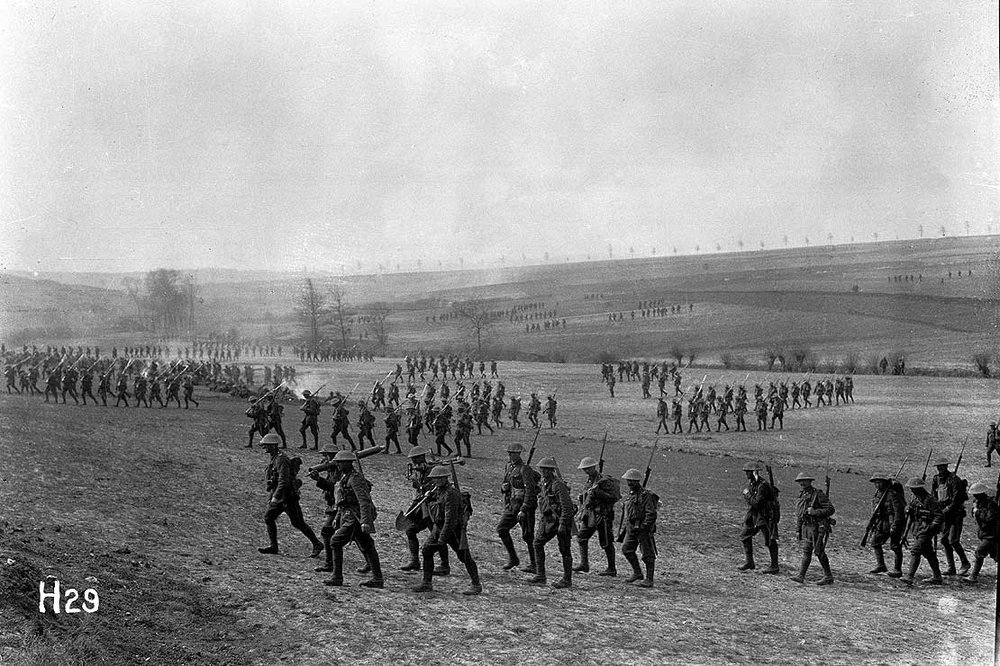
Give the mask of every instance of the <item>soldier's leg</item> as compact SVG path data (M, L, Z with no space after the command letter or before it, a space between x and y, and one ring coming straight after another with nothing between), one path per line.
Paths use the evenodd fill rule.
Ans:
M253 448L253 443L254 435L257 431L257 427L254 423L248 430L248 445L244 448Z
M613 577L617 575L616 564L615 550L612 530L613 528L613 515L605 517L599 525L597 531L599 544L605 553L607 561L607 568L603 571L598 573L599 576L609 576Z
M563 569L563 574L562 579L553 583L552 587L558 589L568 588L572 586L573 559L572 556L570 530L564 532L557 532L557 541L562 561Z
M542 584L546 583L545 546L557 533L557 529L553 526L535 534L532 546L534 553L534 559L535 575L529 580L533 584Z
M413 523L411 527L405 531L407 542L407 546L409 553L409 561L405 565L400 567L400 571L416 571L421 569L420 558L421 554L419 541L417 536L419 532L427 526L426 520L422 518Z
M930 584L942 584L943 582L939 561L936 553L928 539L928 542L925 547L924 556L927 560L932 572L932 577L926 581Z
M360 530L360 526L353 522L348 524L337 527L336 528L331 538L331 545L333 552L333 576L323 583L326 585L335 586L343 586L343 550L345 545L354 540L354 534L355 530Z
M522 567L520 570L526 573L535 573L536 569L536 553L533 546L535 538L535 512L533 508L531 511L526 511L524 518L518 520L521 530L523 540L528 548L530 563L528 567Z
M577 572L589 572L589 540L597 529L597 526L587 526L579 530L577 537L580 555L580 563L572 569Z
M778 561L778 541L775 534L767 527L761 529L765 545L768 549L770 558L770 563L768 567L761 572L765 574L778 574L780 571Z
M944 551L947 564L947 568L943 573L946 575L955 575L956 573L954 554L954 550L951 541L950 536L954 523L946 520L940 534L940 540Z
M828 585L834 582L827 554L825 550L826 540L826 535L822 533L818 533L814 538L814 551L821 566L824 572L824 577L816 584L821 585Z
M811 562L814 544L813 539L811 534L805 534L803 539L802 554L799 571L797 575L793 576L792 580L799 583L804 583L806 573Z
M883 546L888 539L889 534L878 534L873 538L872 543L873 552L875 556L876 563L876 567L868 572L871 574L877 574L887 572L888 570L885 563L884 552Z
M481 581L479 575L478 567L473 558L469 548L461 549L458 540L455 539L449 542L449 546L454 550L460 562L464 564L470 577L470 587L463 591L463 595L477 595L482 593Z
M319 431L318 424L312 423L309 427L314 440L314 449L318 449L318 441Z
M971 572L961 580L965 583L974 583L978 582L978 576L987 557L996 557L997 553L995 540L987 538L980 541L980 543L977 547L974 554L974 560Z
M298 500L293 498L285 502L286 510L291 525L300 531L305 536L309 539L313 547L310 557L315 559L323 550L323 544L316 536L311 527L306 523Z
M361 586L371 588L382 588L384 585L384 580L381 568L379 556L372 536L363 532L359 527L355 533L355 538L364 555L371 570L371 579L367 581L360 583Z
M961 567L958 572L958 575L963 576L968 573L971 565L964 549L961 543L961 537L963 526L964 518L959 516L953 525L951 530L947 532L945 537L949 542L953 550L959 557Z
M463 439L465 443L466 447L466 457L472 458L471 447L471 440L468 432L463 432ZM460 455L460 448L459 453Z
M282 448L287 448L287 442L285 434L283 430L282 424L279 422L275 422L272 426L276 433L280 436L282 443Z
M656 551L653 534L644 533L639 537L639 542L642 554L642 560L645 567L645 578L636 583L638 587L651 588L655 585L653 581L656 555Z
M324 547L325 563L315 568L317 572L333 572L333 553L330 541L334 531L333 524L334 515L328 514L325 522L321 530L321 539Z
M278 546L276 520L285 510L283 505L277 505L275 506L270 506L265 513L264 520L267 532L269 542L269 546L257 549L261 554L276 554L278 551Z
M643 576L636 553L639 541L637 535L633 532L627 532L622 548L622 553L632 568L632 575L624 582L630 583L642 580Z
M509 510L505 510L497 526L497 533L507 552L508 556L508 562L503 567L504 570L510 570L518 566L520 562L516 552L510 532L511 528L518 524L516 513L514 513Z
M748 518L740 535L745 557L745 562L737 569L740 571L755 570L754 554L752 537L760 530L754 527L752 518Z

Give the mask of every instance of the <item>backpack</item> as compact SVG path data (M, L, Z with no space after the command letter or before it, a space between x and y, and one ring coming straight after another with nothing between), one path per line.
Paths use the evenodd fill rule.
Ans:
M620 479L615 478L609 475L604 477L612 482L611 488L615 503L618 503L622 498L621 486Z

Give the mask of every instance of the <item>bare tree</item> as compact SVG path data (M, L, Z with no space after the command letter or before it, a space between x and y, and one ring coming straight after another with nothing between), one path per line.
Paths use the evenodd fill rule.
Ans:
M348 347L349 324L348 320L350 316L347 307L344 290L341 286L336 284L328 289L332 302L330 308L333 316L334 322L338 325L344 349ZM421 261L418 258L418 267Z
M477 351L481 353L483 336L488 333L492 323L492 316L487 304L478 300L453 303L452 308L459 319L464 321L468 327L471 335L475 337L477 345Z
M294 310L301 324L307 333L311 348L315 349L319 346L321 330L329 316L329 309L324 295L317 290L311 278L306 278L301 291L296 298L294 305Z
M181 275L179 271L172 269L157 269L146 274L144 284L154 326L168 333L175 333L182 323L187 303L187 299L179 284Z
M369 308L368 315L371 320L375 338L380 350L384 350L388 343L388 318L391 313L391 309L388 304L381 302L376 302Z

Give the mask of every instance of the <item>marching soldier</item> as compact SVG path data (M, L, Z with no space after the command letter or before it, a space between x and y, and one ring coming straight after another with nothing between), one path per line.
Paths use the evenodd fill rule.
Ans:
M282 513L287 513L290 523L310 540L313 546L311 557L316 558L323 550L323 544L316 537L313 531L304 520L299 503L299 492L300 480L296 479L292 463L278 448L281 440L275 433L263 436L260 444L271 457L265 473L266 479L266 488L269 493L268 507L264 519L269 540L269 546L257 549L262 554L278 554L278 546L276 520Z
M682 421L683 413L682 405L677 398L673 398L672 403L672 411L671 413L673 421L673 425L672 434L683 433Z
M346 398L338 394L335 400L333 407L334 411L332 419L332 423L333 429L331 435L332 442L336 445L338 434L342 434L350 445L352 451L356 450L355 443L349 432L349 411L346 407Z
M909 525L906 533L913 537L908 570L900 579L909 586L912 585L922 557L926 558L932 572L932 578L926 580L928 584L939 585L943 584L939 563L932 541L940 531L944 523L944 516L936 499L927 491L924 481L918 477L912 477L905 486L911 489L913 497L906 509Z
M423 561L422 571L423 577L422 583L414 588L414 592L420 593L433 591L432 577L437 573L434 568L433 557L435 553L440 553L443 562L447 561L447 553L449 546L465 566L470 578L470 587L463 591L463 595L477 595L483 593L478 568L471 555L466 535L469 511L462 493L450 483L448 467L441 465L431 470L428 477L434 485L431 498L426 505L430 515L430 532L421 550Z
M107 397L111 392L110 381L111 383L111 374L110 370L102 374L99 381L98 390L98 394L102 401L102 406L107 407Z
M358 471L353 468L353 462L358 459L355 453L341 450L336 453L334 461L340 469L341 476L335 490L337 505L337 511L331 543L334 559L333 577L323 583L330 586L343 586L343 547L352 541L356 542L364 555L368 565L363 571L370 568L372 575L371 579L359 585L370 588L384 588L384 581L379 558L372 535L375 531L374 523L377 512L370 495L371 483Z
M433 426L435 434L435 442L437 446L437 455L440 456L444 455L442 449L446 449L449 457L453 451L446 441L446 436L450 433L451 407L446 405L436 416L433 422ZM461 455L461 449L459 449L459 455Z
M773 431L775 422L779 423L779 429L783 430L783 419L784 403L780 397L776 397L772 402L772 413L771 428Z
M462 443L464 442L466 449L466 455L471 458L471 441L470 437L473 425L471 415L465 403L460 404L456 426L454 442L457 454L462 457Z
M422 530L431 527L431 514L427 509L410 516L410 512L425 499L427 494L434 490L435 483L428 477L434 466L427 461L425 457L431 453L426 447L415 446L408 454L409 462L407 468L407 478L410 482L414 490L413 499L405 514L409 519L405 531L410 557L408 563L400 568L401 571L421 571L420 550L418 535ZM450 571L449 554L446 548L442 550L440 568L435 571L436 575L448 575Z
M872 545L876 560L876 567L868 573L875 574L887 572L888 577L897 578L902 577L902 539L906 516L906 506L901 486L885 474L874 473L869 481L876 485L876 491L872 501L872 506L874 522L872 532ZM892 571L888 571L885 563L883 546L888 541L891 549L894 555L894 566Z
M580 564L572 569L577 572L589 572L589 539L596 531L600 547L605 551L608 567L597 575L604 576L617 576L616 567L613 528L615 506L621 497L618 479L599 473L597 461L590 457L584 457L578 467L587 474L584 491L579 498L582 513L578 537L578 542L580 553Z
M175 402L178 408L181 408L179 394L181 382L181 379L179 375L174 375L167 383L166 404L170 404L171 400Z
M990 467L992 466L991 457L994 451L1000 453L1000 433L998 433L996 422L991 422L986 437L986 458L987 462L985 466Z
M557 538L558 546L562 558L563 578L551 584L553 588L559 589L571 587L573 567L571 548L571 538L575 510L567 484L557 474L557 464L555 458L547 457L538 462L538 467L541 472L541 479L538 496L538 522L533 543L535 555L536 572L530 582L534 584L542 585L546 583L545 553L545 544L553 538Z
M610 393L610 397L614 399L614 390L616 382L613 374L611 374L606 382Z
M669 432L669 428L667 421L669 409L663 397L662 396L658 398L657 411L658 424L655 433L659 434L661 426L665 432Z
M805 576L814 553L823 569L824 577L816 584L821 585L831 585L834 581L828 558L825 550L832 523L831 517L836 509L823 491L811 486L814 478L802 472L795 479L800 485L801 490L796 503L798 537L802 545L802 558L799 573L791 578L798 583L805 583Z
M942 537L941 542L943 546L948 567L944 575L956 575L954 555L958 554L962 567L957 573L962 576L968 573L971 565L960 542L964 519L966 514L965 505L967 498L967 482L948 470L949 461L948 457L941 457L934 462L938 471L932 481L932 492L937 500L943 515Z
M536 429L540 427L538 420L538 415L541 410L541 403L538 398L536 393L532 392L530 396L528 415L528 420Z
M323 466L333 465L332 469L328 469L325 477L320 477L320 472L310 468L309 475L323 491L323 495L326 505L325 511L326 519L321 531L321 536L325 557L325 563L313 569L318 572L333 572L333 554L331 542L337 513L335 488L341 474L339 467L333 463L334 456L339 452L338 448L331 443L327 443L320 452Z
M274 430L277 435L281 438L282 448L287 448L287 440L282 425L283 411L284 407L280 403L274 394L269 396L264 412L267 419L267 427Z
M537 504L539 473L521 460L522 445L516 442L507 445L509 461L505 468L504 479L501 486L504 508L496 530L508 554L508 561L503 567L504 571L518 567L520 563L510 533L511 528L519 524L521 528L522 539L528 546L530 565L521 570L527 573L536 573L536 556L533 548L535 511Z
M89 396L96 406L97 400L92 392L93 376L90 370L84 370L81 379L81 387L80 396L85 406L87 403L87 397Z
M150 405L154 400L159 403L161 408L166 407L162 399L162 393L161 384L158 377L154 375L149 381L150 393L149 399Z
M358 428L359 432L358 442L358 446L363 449L364 448L364 440L368 438L370 446L374 447L375 443L372 435L375 422L374 416L368 409L365 400L359 400Z
M247 399L251 406L246 410L245 415L253 421L248 431L248 444L246 448L252 448L255 433L259 432L262 437L266 436L270 430L268 417L265 409L259 400L251 397Z
M124 374L119 376L116 388L116 408L123 401L124 401L126 409L129 405L128 399L129 395L127 390L128 386L127 379Z
M384 421L386 428L385 444L384 453L389 455L390 451L390 443L394 443L396 448L396 453L402 454L398 438L398 434L400 425L400 416L398 408L392 410L387 413Z
M617 541L623 542L622 553L634 571L625 583L637 583L639 587L650 588L654 585L653 581L656 553L654 537L656 525L658 499L656 495L643 487L643 473L636 469L628 469L622 477L628 484L629 494L625 497ZM645 566L645 578L639 564L639 560L636 554L639 549L642 554L642 560Z
M550 428L554 428L557 424L556 416L557 402L553 395L549 395L547 398L546 405L544 411L548 418Z
M314 441L314 449L318 449L318 419L321 409L321 404L319 400L313 396L309 390L305 390L301 393L305 401L300 409L304 414L303 420L299 431L302 438L302 444L299 448L303 449L308 448L306 434L307 429L311 431Z
M745 562L738 570L743 571L755 569L753 546L753 536L761 532L764 545L768 549L770 557L770 566L761 573L768 574L779 574L777 525L780 519L780 508L777 490L761 477L762 466L758 463L750 462L742 466L748 482L742 493L747 505L747 509L740 538L745 552Z
M698 432L702 431L699 422L699 418L700 410L698 404L698 402L695 397L691 397L688 401L688 418L689 424L687 432L691 434L692 428L696 428Z
M757 418L758 431L767 430L767 420L768 412L766 402L762 399L758 399L755 406L755 410Z
M76 388L77 375L75 370L71 366L71 368L63 372L61 386L62 390L63 404L66 404L66 394L69 393L74 399L75 404L79 404Z
M185 378L183 386L184 390L184 395L185 409L188 409L189 402L194 403L197 408L200 403L193 398L193 394L194 386L192 377L189 373Z
M974 553L975 560L970 573L963 578L961 582L973 584L978 581L978 577L986 557L991 557L996 561L998 557L997 536L998 513L1000 513L997 502L989 497L989 488L982 482L973 484L969 491L974 500L973 514L978 526L978 538L980 542Z
M512 422L512 428L515 429L520 427L521 423L518 418L521 408L521 400L519 396L516 395L511 397L508 414Z

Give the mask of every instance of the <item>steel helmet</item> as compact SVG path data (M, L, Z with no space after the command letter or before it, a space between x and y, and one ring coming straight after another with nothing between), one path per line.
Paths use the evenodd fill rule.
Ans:
M524 448L519 442L514 442L507 445L506 450L508 452L523 452Z
M433 468L428 475L428 478L447 478L450 474L450 469L446 466L440 465Z
M598 466L598 462L591 457L584 457L580 462L577 469L585 469Z
M632 468L629 469L623 474L622 479L629 481L643 481L643 473L636 469Z
M557 464L554 457L544 457L537 463L537 467L540 469L548 468L553 469L557 468Z
M414 446L410 451L407 456L409 458L428 455L430 452L429 448L418 446Z
M745 463L743 467L743 471L761 471L762 467L760 463L753 461Z
M267 447L265 446L274 445L276 446L281 444L281 439L279 435L273 433L264 436L261 440L260 446Z
M801 473L799 473L795 479L796 482L801 481L812 481L816 478L804 472Z
M336 462L347 461L354 462L357 458L354 452L345 450L341 450L336 453L334 460Z
M918 488L926 490L926 488L924 480L918 477L912 477L907 481L906 486L908 488L914 489Z

